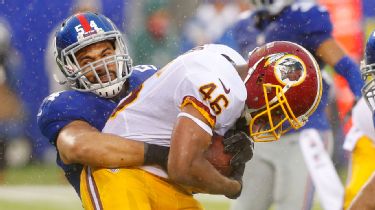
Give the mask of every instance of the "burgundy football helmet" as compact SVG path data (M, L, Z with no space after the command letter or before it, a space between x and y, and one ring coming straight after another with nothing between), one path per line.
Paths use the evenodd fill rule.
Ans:
M246 118L249 123L250 134L255 141L274 141L279 139L281 135L292 129L298 129L304 125L307 121L309 116L314 112L320 101L322 90L322 79L319 67L315 59L306 49L299 45L291 42L283 41L276 41L264 45L256 49L250 53L248 62L249 68L248 75L245 80L245 84L247 91L247 99L246 103L247 107Z

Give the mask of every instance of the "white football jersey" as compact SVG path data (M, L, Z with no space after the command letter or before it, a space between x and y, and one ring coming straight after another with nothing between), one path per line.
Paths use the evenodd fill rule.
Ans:
M230 48L222 45L209 45L207 46L199 47L180 56L168 64L143 83L143 85L122 100L105 125L103 132L115 134L126 138L164 146L170 146L170 140L173 128L182 107L188 104L192 104L209 122L213 132L222 135L231 127L240 116L244 108L247 93L244 84L233 65L233 63L246 64L246 62L240 55ZM143 168L157 175L166 177L166 174L155 168L147 166Z
M363 97L357 102L357 103L352 110L352 126L347 135L346 136L344 144L344 149L351 151L353 150L357 142L361 136L365 135L368 137L375 143L375 131L373 123L372 114L371 110L370 109L366 103Z

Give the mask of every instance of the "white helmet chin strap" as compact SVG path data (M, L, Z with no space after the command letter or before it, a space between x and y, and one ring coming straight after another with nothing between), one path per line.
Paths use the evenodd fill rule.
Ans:
M112 98L119 94L122 88L125 81L122 81L115 84L110 85L106 87L100 88L93 91L91 91L101 97L108 98Z

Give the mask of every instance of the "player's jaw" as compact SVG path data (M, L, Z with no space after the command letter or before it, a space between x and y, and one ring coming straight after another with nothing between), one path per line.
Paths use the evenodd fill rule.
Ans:
M280 134L282 134L283 130L285 130L285 126L288 126L284 123L286 120L284 113L279 111L281 110L277 108L268 111L264 111L256 113L253 113L254 115L250 123L250 134L254 139L255 137L254 141L274 141L278 139Z
M115 80L117 77L115 67L116 69L115 64L109 64L105 66L104 64L98 67L95 67L85 75L87 79L89 82L94 84L99 83L106 83Z

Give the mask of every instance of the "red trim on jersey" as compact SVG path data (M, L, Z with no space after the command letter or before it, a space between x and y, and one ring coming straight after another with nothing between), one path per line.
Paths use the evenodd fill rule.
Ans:
M141 84L141 85L134 89L119 105L115 108L110 117L110 119L111 119L117 116L118 113L123 110L132 103L138 98L139 94L143 87L143 84Z
M212 129L215 125L216 121L216 116L212 115L209 108L204 104L200 101L195 98L196 97L190 96L185 96L183 99L183 101L180 107L181 109L185 106L189 104L193 105L193 107L199 111L209 123Z
M79 14L76 16L79 21L81 24L85 32L89 32L91 29L91 27L88 21L84 15L83 14Z

